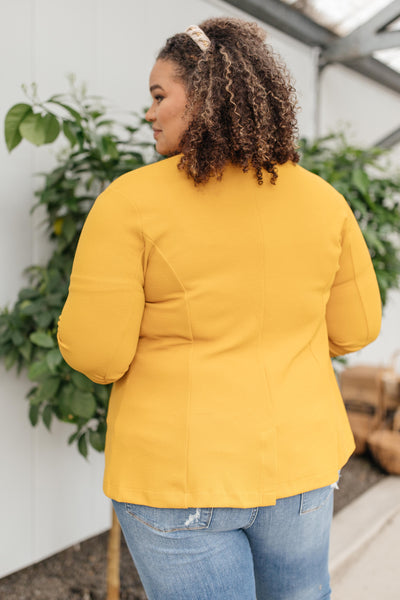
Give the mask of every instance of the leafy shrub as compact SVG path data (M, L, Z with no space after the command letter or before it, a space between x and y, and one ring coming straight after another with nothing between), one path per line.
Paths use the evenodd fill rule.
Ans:
M136 125L121 123L107 115L103 103L97 98L87 96L84 88L77 89L75 85L67 96L56 95L43 103L39 101L34 87L30 104L17 104L10 109L5 119L5 138L10 152L24 138L37 146L54 142L62 131L68 145L60 155L57 166L44 176L44 186L36 193L38 201L34 208L44 206L46 213L47 232L53 244L54 252L45 266L31 266L26 271L28 285L20 291L16 302L11 309L4 309L0 315L0 354L8 370L15 364L18 372L26 368L30 380L34 383L27 396L29 400L29 417L33 426L41 419L48 429L53 417L75 425L75 432L69 437L69 443L76 441L81 454L87 456L89 444L98 451L104 450L107 410L110 387L97 384L70 368L63 359L57 346L56 335L58 318L66 298L74 253L85 218L96 197L113 179L128 171L142 166L155 158L152 144L139 141L143 120L136 116Z
M44 185L36 194L38 198L37 206L45 207L48 234L53 243L54 252L45 266L32 266L27 269L27 286L20 291L13 307L0 312L0 356L8 370L15 364L19 373L24 368L34 385L28 393L30 422L35 426L40 418L48 429L53 417L75 425L75 430L68 443L76 442L82 455L87 457L89 444L98 451L104 450L107 411L110 387L96 384L67 365L58 350L56 336L58 318L66 298L74 253L85 218L96 197L113 179L126 172L157 160L151 144L139 141L143 120L137 117L135 126L121 123L109 116L102 102L74 86L67 96L55 95L45 102L39 102L34 85L30 102L14 105L7 114L5 124L6 143L10 152L24 139L36 145L52 144L62 132L67 143L65 150L60 154L57 166L44 176ZM396 235L400 229L399 197L400 180L383 175L379 163L382 152L376 149L364 150L349 146L340 134L312 142L302 141L302 164L328 181L344 194L353 209L365 236L378 277L383 303L386 299L388 290L399 285L400 262Z
M348 201L360 225L371 255L378 281L383 305L386 305L387 293L390 289L399 287L400 279L400 175L390 174L390 168L381 162L386 152L379 148L361 149L348 144L344 135L340 133L312 141L302 140L302 166L319 175L334 186Z

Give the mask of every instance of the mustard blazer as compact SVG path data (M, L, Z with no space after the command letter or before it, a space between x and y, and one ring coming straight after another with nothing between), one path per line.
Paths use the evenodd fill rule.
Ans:
M232 166L226 168L222 180L196 186L177 167L179 156L127 173L115 181L98 197L85 223L75 257L69 294L59 322L59 346L67 363L97 383L115 382L110 401L105 456L104 493L116 500L159 507L252 507L274 504L277 499L333 483L355 446L330 359L362 348L378 336L381 319L380 296L369 253L353 213L342 196L321 178L290 162L278 168L278 183L258 185L253 174Z

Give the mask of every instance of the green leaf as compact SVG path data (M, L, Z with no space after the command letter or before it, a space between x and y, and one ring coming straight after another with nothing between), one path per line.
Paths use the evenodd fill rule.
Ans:
M105 434L107 430L107 424L105 420L100 420L97 429L97 431L101 433Z
M41 300L32 301L28 300L24 300L20 305L19 307L21 314L28 316L31 316L42 312L43 310L43 301Z
M369 190L369 178L365 171L363 171L360 169L355 169L352 173L352 181L355 186L363 195L367 195Z
M60 131L60 126L56 116L49 114L43 115L33 113L26 116L19 126L19 131L22 136L23 137L32 143L38 146L48 143L52 143L58 136Z
M11 335L11 339L14 345L16 346L20 346L24 343L25 339L25 338L19 330L14 330Z
M49 369L46 360L41 360L36 362L32 363L28 370L28 376L30 380L35 381L39 381L48 376L49 374Z
M11 333L9 329L6 329L2 331L0 335L0 346L6 346L11 340Z
M6 354L4 362L6 370L9 370L15 363L18 358L19 353L17 349L13 348L10 352Z
M40 387L37 387L33 389L29 395L29 401L32 406L40 406L40 405L43 401L42 397L40 395Z
M88 455L88 451L86 437L86 433L83 433L79 439L78 444L78 449L81 454L82 454L86 459Z
M63 133L70 143L72 148L77 142L77 138L72 129L71 124L73 123L64 120L63 125Z
M5 138L7 147L10 152L19 144L22 139L19 129L22 122L28 115L33 114L31 106L27 104L19 103L10 108L5 118Z
M77 438L80 432L79 430L69 436L68 441L68 445L71 445Z
M107 157L108 156L112 159L118 159L119 154L115 143L109 135L102 137L100 143L103 156L103 157Z
M105 385L95 384L95 391L96 397L100 400L103 405L103 406L107 407L109 399L110 393L110 387L109 385Z
M99 128L103 126L110 126L114 125L114 121L110 119L103 119L105 120L97 121L96 126ZM127 130L130 131L136 132L138 130L132 128L126 127Z
M26 340L22 345L18 347L18 349L20 353L27 362L30 362L32 354L32 345L29 340Z
M44 329L48 328L52 322L53 321L53 317L51 313L46 311L35 315L35 320L39 328Z
M89 419L94 416L97 407L95 399L92 393L84 392L77 390L72 394L71 404L71 408L74 415L88 420Z
M54 373L59 365L62 363L63 359L60 350L57 348L55 348L51 350L46 354L46 361L49 368L52 373Z
M54 115L48 114L43 117L42 125L45 131L45 143L52 143L58 136L60 132L60 126L57 118Z
M77 231L76 226L76 222L72 216L67 216L63 219L62 226L62 234L68 242L71 242L74 237L75 236Z
M62 308L64 304L65 300L64 294L56 293L50 293L52 294L47 294L46 299L47 302L50 307Z
M103 111L95 110L90 112L90 115L93 120L95 120L104 115L104 113Z
M82 119L81 115L74 109L70 106L62 102L55 100L55 96L48 101L60 106L66 110L73 116L77 123L80 123Z
M38 331L33 333L29 336L31 341L36 345L45 348L53 348L55 345L54 339L51 335L41 331Z
M89 431L89 441L92 447L99 452L100 452L104 451L105 445L105 434L106 433L97 431L97 432L90 430Z
M44 144L46 139L46 123L43 117L39 114L35 114L31 113L20 123L19 131L23 138L24 138L35 145L39 146Z
M71 379L73 383L78 389L79 390L83 392L93 392L94 388L94 383L84 375L78 371L74 371L71 376Z
M49 404L47 404L44 409L42 413L42 420L47 429L50 430L50 427L52 419L53 413L52 406Z
M72 407L72 399L74 387L69 383L63 385L58 395L58 412L60 420L69 421L73 420Z
M39 416L39 406L37 405L31 404L29 410L29 418L32 426L36 426L38 422Z
M19 292L18 296L19 300L21 300L34 299L38 297L38 292L36 289L28 288L24 288Z
M51 400L55 397L60 384L60 377L52 376L43 381L39 389L39 394L42 400Z

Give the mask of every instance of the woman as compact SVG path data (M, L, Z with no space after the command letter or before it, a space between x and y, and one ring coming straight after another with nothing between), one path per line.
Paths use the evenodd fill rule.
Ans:
M294 92L284 69L264 42L265 32L255 24L224 18L209 20L169 39L159 55L149 79L153 101L146 118L152 123L157 150L170 158L119 177L97 199L84 227L75 258L69 295L60 320L58 341L66 362L98 383L114 382L108 417L104 491L112 500L149 600L313 600L329 598L328 550L333 494L339 471L355 448L329 357L356 351L375 339L380 329L381 307L377 283L365 242L347 202L329 184L298 166Z

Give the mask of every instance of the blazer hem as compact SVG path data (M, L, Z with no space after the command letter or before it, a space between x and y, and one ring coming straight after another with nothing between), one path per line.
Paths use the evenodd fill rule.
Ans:
M114 500L134 504L138 504L162 508L230 507L237 508L251 508L259 506L271 506L276 504L277 499L296 495L335 483L338 479L340 470L347 460L333 469L327 470L322 474L304 477L294 481L282 483L274 490L240 492L234 489L230 492L217 490L207 491L190 491L186 492L170 491L146 490L122 486L113 485L110 481L105 481L103 488L105 495Z

